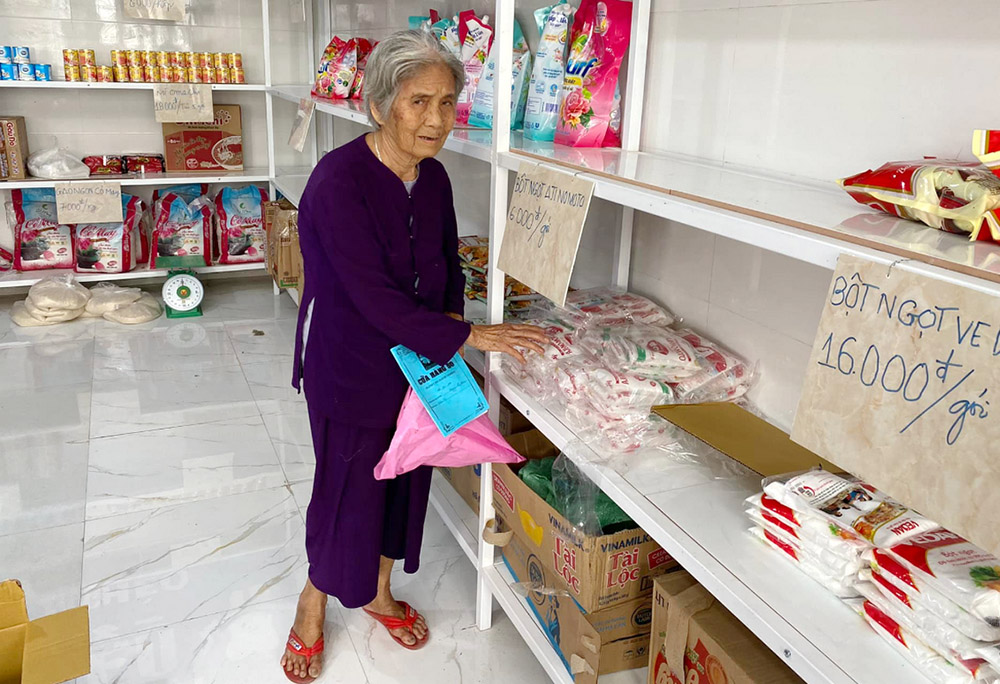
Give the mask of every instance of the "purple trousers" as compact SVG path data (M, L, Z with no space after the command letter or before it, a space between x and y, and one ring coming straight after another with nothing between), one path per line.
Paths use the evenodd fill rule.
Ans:
M332 421L310 409L310 418L316 461L313 491L306 518L306 544L310 581L322 592L338 598L345 608L358 608L370 603L376 598L380 558L405 559L404 570L408 573L417 572L433 468L423 467L392 480L378 481L374 479L374 468L390 445L395 428L383 429L364 428Z

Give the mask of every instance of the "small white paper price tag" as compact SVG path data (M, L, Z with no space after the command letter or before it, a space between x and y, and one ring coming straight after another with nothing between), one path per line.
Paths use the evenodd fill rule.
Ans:
M100 223L121 222L123 217L121 201L121 183L105 181L88 183L55 183L57 219L61 224Z
M186 5L185 0L123 0L124 4L125 15L130 18L172 21L186 21Z
M315 103L310 99L301 98L299 104L288 141L288 145L300 153L303 150L315 109Z
M155 121L162 123L211 123L214 119L213 100L211 86L206 84L174 83L167 84L156 84L153 89Z

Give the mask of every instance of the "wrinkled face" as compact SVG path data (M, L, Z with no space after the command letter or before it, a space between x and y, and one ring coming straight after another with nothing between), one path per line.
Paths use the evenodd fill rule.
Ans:
M452 72L442 64L437 64L425 68L402 84L388 117L383 119L379 113L378 119L384 132L393 142L398 151L415 157L417 161L435 156L442 148L455 123L456 107L455 81Z

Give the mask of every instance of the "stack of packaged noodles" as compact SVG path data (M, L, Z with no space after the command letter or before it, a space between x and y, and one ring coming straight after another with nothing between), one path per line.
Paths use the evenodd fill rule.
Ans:
M487 303L487 272L489 260L489 238L472 236L459 238L459 254L462 268L466 278L466 298L484 303ZM504 306L506 314L511 315L526 311L543 297L527 286L508 275L505 280L505 293Z
M1000 684L1000 560L861 481L818 469L764 480L764 492L747 499L746 513L753 523L750 533L837 596L846 599L874 630L907 658L932 681L942 684Z
M603 450L622 452L639 448L647 431L656 423L648 417L653 406L680 403L699 403L734 400L747 392L754 375L753 368L745 360L691 330L672 327L679 321L667 310L644 297L612 288L605 287L569 293L566 308L542 301L519 316L522 321L545 328L550 340L542 355L531 355L525 366L505 360L507 372L540 401L552 401L562 408L568 423L577 433Z

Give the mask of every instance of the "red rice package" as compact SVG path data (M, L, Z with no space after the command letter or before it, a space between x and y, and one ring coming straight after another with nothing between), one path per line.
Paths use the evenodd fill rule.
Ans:
M630 42L632 3L625 0L583 0L575 15L567 59L555 138L556 143L579 147L620 147L620 99L618 83L619 71Z
M205 196L199 197L189 203L176 194L169 193L159 199L157 203L156 220L152 238L152 248L150 258L150 268L204 266L211 266L211 220L212 214L211 201Z
M66 269L74 267L74 254L72 246L72 226L58 223L56 215L55 190L50 188L21 189L12 190L12 202L8 204L8 223L14 227L15 241L13 260L15 270L26 271L49 269Z
M255 186L251 185L243 188L225 188L217 194L215 201L217 220L217 242L221 250L219 262L223 264L258 262L263 262L265 255L265 234L263 218L263 203L268 200L267 192Z
M154 189L152 197L153 206L157 205L160 198L168 194L173 194L180 197L189 203L200 197L207 195L209 188L208 183L189 183Z
M328 99L345 99L350 97L351 91L358 69L358 39L354 38L344 41L335 35L323 53L312 91L313 96Z
M82 161L90 170L90 176L107 175L120 175L125 173L124 168L124 161L121 156L113 155L95 155L85 157Z
M374 44L363 38L357 38L357 71L351 88L349 97L352 99L363 99L363 86L365 71L367 60L374 48Z
M140 198L122 193L123 220L119 222L92 224L77 224L73 233L76 272L83 273L98 271L109 273L121 273L133 270L138 262L138 253L140 248L139 229L143 207Z
M0 248L0 271L5 271L9 270L13 267L14 255L1 247Z

